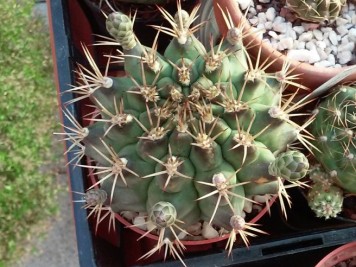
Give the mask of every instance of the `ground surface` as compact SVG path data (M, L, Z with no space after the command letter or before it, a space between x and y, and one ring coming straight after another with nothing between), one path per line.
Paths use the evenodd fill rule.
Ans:
M58 173L56 178L61 188L58 198L59 206L59 212L57 216L49 219L49 221L39 226L38 232L44 232L42 236L36 240L29 240L24 242L28 252L19 262L11 267L78 267L79 265L75 234L74 223L72 212L72 205L67 188L67 176L65 172L64 162L64 158L62 154L62 147L59 142L55 145L59 147L57 166L51 166L52 168L56 168ZM48 30L46 2L39 1L35 7L34 14L37 16L44 16L44 28Z

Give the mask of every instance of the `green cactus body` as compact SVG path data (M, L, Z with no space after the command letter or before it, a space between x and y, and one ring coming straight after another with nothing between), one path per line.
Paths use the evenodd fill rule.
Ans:
M158 247L153 249L152 253L168 242L178 241L174 234L185 231L189 226L204 221L234 232L229 219L243 215L244 203L255 195L276 194L280 192L279 176L290 166L290 161L276 163L271 174L268 167L278 159L278 154L286 150L287 145L297 140L298 126L288 119L287 104L282 104L281 93L284 87L273 74L251 68L241 43L231 42L226 38L208 53L188 28L194 19L195 8L192 16L183 11L174 17L161 10L174 29L155 27L174 37L163 56L153 49L145 48L138 43L132 30L132 23L129 18L118 12L108 15L107 29L124 48L123 56L127 77L115 80L112 90L105 93L98 92L94 102L103 117L85 130L86 135L76 137L76 144L83 142L90 147L84 151L99 164L93 167L99 173L100 185L110 198L110 207L113 212L124 212L126 207L135 212L146 212L148 224L153 224L160 237ZM153 51L160 67L158 72L147 54ZM270 113L271 109L279 109L279 118ZM166 219L172 223L157 223ZM124 84L121 91L120 80ZM298 166L291 171L299 171Z
M343 6L346 2L346 0L333 0L329 1L323 0L286 0L287 7L297 13L298 17L304 20L321 23L327 23L331 22L337 18Z
M325 185L325 183L315 183L309 191L307 197L309 206L315 213L317 217L323 217L327 219L334 217L336 217L338 213L342 212L343 194L342 190L338 187L333 185Z
M356 145L355 141L356 111L356 90L355 86L339 86L330 94L323 99L316 111L316 117L314 121L310 126L310 131L315 135L315 140L313 143L315 146L314 153L317 160L330 175L336 184L348 192L356 193Z

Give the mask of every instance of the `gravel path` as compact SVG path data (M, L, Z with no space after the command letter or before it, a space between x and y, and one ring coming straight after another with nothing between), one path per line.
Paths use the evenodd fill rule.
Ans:
M54 217L49 223L42 226L48 229L45 236L37 240L30 241L30 243L25 245L30 247L30 251L34 251L25 256L20 262L12 267L77 267L79 266L77 249L76 244L74 224L72 214L72 205L67 190L63 190L60 193L58 198L60 207L58 216ZM57 178L62 188L66 188L67 178L65 174L58 174Z

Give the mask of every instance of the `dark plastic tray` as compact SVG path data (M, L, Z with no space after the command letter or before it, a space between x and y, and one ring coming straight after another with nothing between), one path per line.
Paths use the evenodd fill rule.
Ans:
M252 239L250 248L240 247L234 249L230 258L227 257L227 253L218 248L199 254L186 254L184 258L187 265L191 267L215 266L219 267L226 266L272 266L305 267L314 266L325 255L336 247L345 243L356 240L356 224L337 220L326 221L314 217L313 213L308 209L305 200L297 190L292 190L293 209L288 210L288 220L283 219L280 215L278 204L273 205L271 218L267 215L259 222L270 235ZM95 21L90 21L85 9L81 0L48 0L54 64L59 100L61 105L74 97L70 93L62 94L69 89L69 84L74 84L73 69L74 63L82 60L78 38L84 38L89 44L93 39L92 30L95 26ZM75 222L80 267L124 267L125 259L127 252L134 247L127 247L124 237L127 230L118 224L120 239L119 247L113 245L99 237L95 236L86 218L88 213L78 205L73 203L73 210ZM68 176L71 191L83 192L86 187L85 183L87 174L79 168L68 167ZM180 266L180 262L172 261L147 265L161 267ZM80 107L72 104L68 109L76 118L80 111ZM69 121L62 116L63 125L70 125ZM75 156L68 153L68 162ZM79 197L73 194L73 199Z

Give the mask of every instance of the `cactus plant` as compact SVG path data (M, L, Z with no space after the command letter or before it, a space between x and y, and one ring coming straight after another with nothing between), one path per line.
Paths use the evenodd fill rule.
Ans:
M133 33L133 20L119 11L108 15L106 25L108 31L123 49L115 58L123 62L127 75L123 77L111 77L100 72L88 50L83 47L91 68L79 65L77 71L79 84L68 91L79 95L68 105L88 97L97 109L91 125L83 128L68 111L64 115L73 123L73 127L67 127L66 139L73 142L67 153L76 153L74 165L93 170L99 179L90 189L99 186L102 191L86 193L86 207L99 217L103 209L106 217L118 213L128 217L135 213L143 214L145 220L141 223L133 222L134 226L142 227L159 236L157 245L141 257L145 258L165 247L178 259L184 247L180 238L191 235L190 228L201 222L228 232L229 240L226 247L230 252L239 233L247 245L247 237L262 233L256 226L245 221L244 207L247 202L254 202L255 195L276 194L287 196L283 183L286 178L296 185L305 174L309 164L299 151L292 151L291 147L298 141L309 146L311 137L305 129L310 121L303 125L296 124L291 118L300 114L292 114L302 105L294 99L296 93L284 96L284 90L288 84L297 85L293 76L289 76L288 63L277 73L267 73L263 70L274 62L252 63L242 43L242 29L231 22L228 13L224 15L229 30L228 35L215 45L212 39L209 51L192 35L201 25L191 26L196 17L198 6L190 14L182 9L178 0L178 12L173 16L160 7L159 9L172 27L152 26L158 30L173 37L162 56L157 50L158 37L150 48L141 45ZM82 164L81 159L85 153L95 164Z
M333 21L338 17L340 12L342 8L345 4L347 0L333 0L329 1L321 0L286 0L287 7L291 10L295 12L299 18L303 20L327 24Z
M317 161L319 162L332 178L334 183L342 188L347 192L356 193L356 161L355 157L356 153L355 133L356 119L356 87L352 85L350 86L338 86L322 100L318 107L315 111L316 115L316 119L310 124L310 131L315 136L314 147L314 154Z
M335 217L342 211L343 199L343 191L339 187L335 186L330 175L323 170L320 166L313 166L310 170L309 176L312 182L311 187L307 195L307 200L310 208L313 210L317 217L323 217L327 219Z

